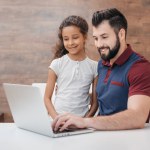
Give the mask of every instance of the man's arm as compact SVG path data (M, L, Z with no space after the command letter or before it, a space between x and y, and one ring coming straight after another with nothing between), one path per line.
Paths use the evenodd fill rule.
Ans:
M68 126L73 126L79 128L94 128L98 130L121 130L130 129L143 128L149 113L150 109L150 98L149 96L141 95L132 95L134 96L130 96L128 100L128 106L127 110L117 113L113 115L107 116L102 116L91 118L83 118L75 116L68 114L56 117L52 125L53 129L58 130L59 127L62 122L66 122L65 123L61 128L60 131L64 130L65 129L70 127Z
M150 98L149 96L141 95L134 95L130 97L129 96L128 102L128 106L127 110L117 113L113 115L107 116L102 116L85 120L85 126L87 127L91 127L100 130L121 130L128 129L143 128L149 113L150 109Z

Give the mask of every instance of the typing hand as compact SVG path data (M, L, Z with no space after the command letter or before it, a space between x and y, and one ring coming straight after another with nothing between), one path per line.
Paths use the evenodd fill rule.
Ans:
M54 120L52 124L52 129L55 131L64 131L64 130L72 128L72 129L79 128L86 128L86 127L85 123L84 118L79 117L71 114L65 113L67 114L61 114L57 116Z

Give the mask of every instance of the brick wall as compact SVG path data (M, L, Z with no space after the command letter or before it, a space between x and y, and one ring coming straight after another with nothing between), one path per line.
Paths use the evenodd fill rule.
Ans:
M94 11L102 9L109 7L116 7L122 11L126 16L128 20L129 24L128 36L127 40L132 46L135 50L145 56L150 61L150 51L148 46L150 37L150 19L149 15L150 11L150 4L149 0L83 0L31 0L0 0L0 111L10 115L10 110L2 87L2 83L7 82L25 84L30 84L34 82L46 82L47 78L48 66L52 59L53 55L53 51L52 49L55 44L57 40L57 30L59 25L63 19L69 15L79 15L85 18L88 22L90 26L89 36L87 46L87 55L93 59L98 60L99 56L94 46L94 43L92 37L91 18Z

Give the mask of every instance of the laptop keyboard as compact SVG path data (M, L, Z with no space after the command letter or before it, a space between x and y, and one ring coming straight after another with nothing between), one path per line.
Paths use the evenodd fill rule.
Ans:
M81 129L66 129L63 131L58 131L60 130L56 131L52 131L56 134L69 132L79 131Z

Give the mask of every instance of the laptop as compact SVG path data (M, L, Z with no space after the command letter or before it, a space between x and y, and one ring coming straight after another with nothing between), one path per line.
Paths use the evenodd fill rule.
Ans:
M89 133L93 132L95 130L90 128L88 129L84 129L72 130L55 133L53 131L51 127L51 125L52 121L48 115L44 102L42 95L39 88L29 85L23 85L15 84L5 83L3 84L5 93L7 98L14 121L17 127L40 134L52 137L60 137L78 134Z

